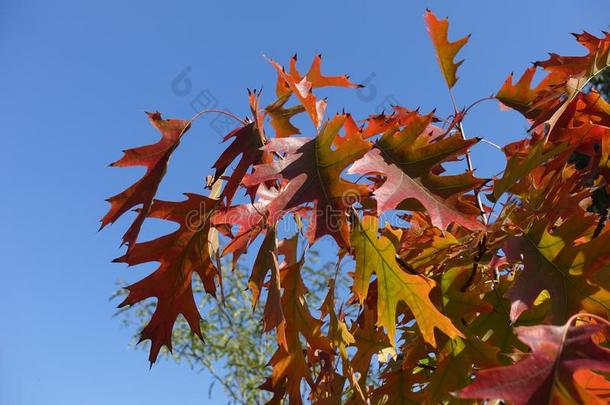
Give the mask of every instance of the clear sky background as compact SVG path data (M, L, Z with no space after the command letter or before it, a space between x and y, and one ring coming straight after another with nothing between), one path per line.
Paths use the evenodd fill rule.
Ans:
M128 268L109 262L122 252L117 246L129 220L123 220L98 234L98 222L109 206L103 199L124 189L142 173L137 169L110 169L106 164L117 159L124 148L155 142L159 136L148 123L143 111L160 110L166 117L191 117L194 105L214 104L241 115L247 114L246 88L265 87L269 102L276 74L260 54L264 53L285 63L295 51L306 69L314 53L323 52L326 73L349 73L354 81L369 83L368 91L341 90L329 103L329 113L345 107L359 117L395 102L429 111L436 106L441 114L449 112L449 101L422 19L426 6L451 19L451 37L474 34L461 55L467 59L461 68L455 94L460 106L496 91L512 70L519 74L533 61L546 58L546 52L582 53L569 33L584 30L597 34L610 24L608 1L382 1L235 2L225 1L66 1L2 0L0 4L0 108L2 151L0 162L0 244L2 280L0 284L0 405L223 404L228 400L217 387L211 402L206 398L210 376L164 360L149 370L145 351L134 351L129 345L133 330L123 328L114 313L117 302L108 301L120 277L131 282L146 275L153 267ZM221 146L218 128L222 123L209 117L196 123L175 155L159 197L178 200L182 191L202 192L202 181ZM470 136L483 136L502 145L522 134L527 125L514 113L501 113L495 101L479 107L464 124ZM503 155L488 146L478 145L473 155L480 176L488 176L503 168ZM156 229L145 227L142 239L153 237ZM181 72L187 73L188 82L175 79Z

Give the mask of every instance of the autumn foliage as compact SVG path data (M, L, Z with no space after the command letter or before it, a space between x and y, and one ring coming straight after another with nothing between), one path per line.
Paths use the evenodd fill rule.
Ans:
M528 68L518 79L510 75L494 96L497 101L523 115L530 128L525 138L502 147L507 160L504 172L492 179L476 178L468 149L482 139L466 137L462 124L471 109L453 105L454 113L447 119L399 105L390 113L357 118L346 112L325 118L327 100L316 97L316 89L327 86L357 88L347 76L328 76L321 71L322 56L316 56L306 74L298 70L295 56L286 68L270 59L278 78L273 101L263 108L261 91L248 91L252 116L240 121L240 127L225 136L227 148L212 165L208 195L187 194L183 201L156 201L155 195L173 151L201 113L189 120L163 119L159 113L148 114L150 122L162 135L157 143L128 150L113 166L146 166L146 174L126 190L110 198L111 208L102 221L102 228L136 207L137 215L123 238L128 251L115 261L133 265L158 261L157 270L129 287L122 307L156 297L156 309L140 337L151 341L150 362L155 362L163 345L171 350L172 327L180 313L201 339L200 322L207 322L197 306L192 287L194 274L222 306L221 258L228 255L235 263L252 245L257 247L248 284L253 306L264 305L263 330L277 339L277 350L269 362L269 376L259 387L270 392L270 403L310 401L317 404L352 403L388 404L466 402L500 399L512 404L607 403L610 399L610 352L608 348L610 296L610 225L606 226L610 197L610 105L587 83L610 64L610 33L599 38L585 32L574 37L587 50L583 56L552 55ZM350 296L337 295L334 274L329 274L328 290L322 308L311 308L306 300L307 284L301 273L308 249L326 236L337 249L337 271L350 267ZM425 20L449 93L458 80L456 56L469 39L448 40L448 22L427 11ZM150 241L138 242L139 230L147 217L177 222L178 230ZM308 116L316 133L306 137L290 120L299 113ZM300 231L288 236L277 224L293 220ZM366 380L373 363L383 368L381 381ZM465 171L446 170L445 164L465 160ZM537 71L543 80L532 84Z

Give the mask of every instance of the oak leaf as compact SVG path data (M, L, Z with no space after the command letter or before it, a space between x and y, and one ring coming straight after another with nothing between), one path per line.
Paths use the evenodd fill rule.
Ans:
M181 202L155 201L147 216L179 223L179 229L169 234L153 240L136 244L128 255L121 256L113 261L126 263L130 266L150 262L159 262L159 267L147 277L127 287L129 294L119 306L133 305L148 298L157 298L157 304L151 319L141 332L141 341L148 339L152 341L149 358L150 362L154 363L162 346L166 346L171 351L172 345L171 338L173 326L178 316L182 314L195 334L203 339L199 323L201 319L193 294L192 279L194 272L201 278L205 291L215 295L218 271L210 255L209 245L210 219L219 201L196 194L187 194L187 200Z
M300 130L289 121L294 116L306 110L301 104L286 108L284 106L290 97L290 93L279 98L274 102L266 107L265 106L265 111L270 117L270 125L274 128L276 137L280 138L287 137L294 134L301 134Z
M449 88L452 88L458 80L456 73L458 68L463 62L463 60L454 63L454 59L459 51L468 41L470 35L452 42L448 40L448 29L449 23L447 18L440 20L436 17L432 11L427 10L424 17L428 31L434 45L438 63Z
M296 244L294 239L284 247L285 261L278 268L280 275L280 285L283 291L281 298L281 307L284 318L277 331L278 348L269 363L273 368L272 374L260 388L273 392L273 399L268 403L281 403L282 397L287 393L291 403L302 404L301 385L304 380L311 388L315 385L305 354L306 348L302 345L300 337L302 336L309 347L326 352L332 352L330 340L322 334L323 323L312 315L304 298L307 291L301 276L301 271L304 261L303 257L296 261Z
M351 364L355 372L359 373L361 377L361 390L366 392L366 383L369 372L371 361L375 355L379 354L385 349L392 347L387 335L383 331L383 329L376 326L376 314L373 309L370 309L365 305L361 314L356 323L352 326L351 333L355 340L354 345L357 348L356 352L351 360Z
M346 119L345 115L338 115L323 125L316 137L312 139L300 137L273 139L264 147L266 151L288 153L285 157L272 163L255 166L254 172L243 180L246 186L256 185L274 179L283 179L289 181L279 194L268 206L270 217L277 220L279 213L296 208L307 203L313 203L311 221L307 232L310 243L325 235L331 235L341 247L349 246L349 235L346 210L358 199L369 194L368 186L355 184L342 178L340 173L353 162L364 155L370 149L370 143L362 139L358 133L353 133L341 138L338 134Z
M512 186L533 170L554 157L562 153L568 149L569 143L561 143L557 145L545 144L545 141L540 141L530 148L523 154L513 154L508 160L502 178L494 181L492 194L487 197L493 202L497 202L504 192L509 191Z
M385 183L373 192L379 213L394 209L407 200L415 200L425 209L432 220L432 224L444 230L452 222L473 230L479 230L484 228L483 224L477 221L476 216L479 210L471 204L461 199L462 194L482 185L484 181L476 178L470 172L454 175L438 175L438 168L443 162L461 155L479 139L465 140L457 133L442 138L436 137L430 132L426 131L432 119L431 115L422 116L412 111L412 121L400 131L394 130L386 131L367 154L351 166L348 173L353 174L380 174L386 177Z
M324 76L321 72L321 55L318 54L314 59L310 68L305 76L301 76L296 67L296 54L291 59L289 72L286 72L283 67L273 60L268 60L276 70L278 75L278 82L276 87L277 101L267 108L271 110L274 119L273 126L281 131L279 137L299 132L294 132L296 128L292 126L289 122L290 117L301 110L292 108L286 117L286 110L277 110L282 107L285 101L280 101L294 94L299 101L312 120L317 129L322 121L326 107L326 101L317 99L312 90L315 88L328 86L349 87L355 88L362 86L351 82L347 76Z
M572 318L567 324L559 326L543 325L515 328L519 339L529 346L532 351L514 365L483 370L477 373L474 383L454 394L460 398L502 399L513 405L532 404L565 404L584 403L579 382L574 375L578 370L587 370L610 371L610 350L595 343L593 336L599 332L608 336L608 326L599 324L582 324L572 326ZM595 402L585 403L607 403L602 398L596 398ZM607 390L610 384L606 379L603 384ZM593 393L589 393L589 399L594 399Z
M528 69L516 85L512 86L512 74L506 81L496 97L503 103L508 106L516 109L533 121L533 128L545 122L549 124L546 132L551 133L562 116L569 112L569 107L573 105L581 91L592 78L610 65L610 34L605 34L600 39L586 32L581 34L574 34L578 42L587 48L588 53L583 56L562 56L552 53L548 60L535 62L533 67ZM542 68L548 73L534 89L530 88L536 67Z
M420 381L423 377L419 374L413 374L413 371L409 368L398 365L395 369L384 372L381 376L383 384L373 391L371 398L373 403L377 404L394 405L409 405L422 404L425 399L425 395L419 390L413 390L413 385L424 384Z
M578 241L595 223L595 215L572 215L560 225L553 229L547 218L536 220L527 231L520 235L509 236L503 248L509 261L518 262L523 260L523 270L518 273L514 284L505 296L511 300L510 318L514 321L526 310L532 307L538 296L546 289L551 295L551 307L548 319L557 322L564 322L572 315L583 310L603 316L607 316L610 306L609 298L610 294L604 287L595 285L590 281L610 258L610 251L606 248L610 242L610 233L604 233L595 239L583 242Z
M159 185L165 173L170 156L179 144L181 137L189 128L189 123L183 120L173 119L162 119L160 112L147 113L150 123L161 132L161 138L157 143L125 150L122 158L110 165L114 167L146 166L146 172L142 178L121 193L111 197L107 201L111 203L111 207L106 215L101 220L101 229L110 223L115 222L118 218L131 209L141 204L142 206L139 210L136 218L122 238L123 242L131 251L136 241L142 225L150 209Z
M215 170L214 181L218 180L225 172L228 167L241 155L238 163L231 174L221 194L221 198L226 198L226 205L230 205L235 194L249 168L254 165L263 163L271 160L267 153L261 150L265 142L265 136L262 127L263 117L258 109L260 92L253 91L249 91L250 108L254 117L252 121L230 132L223 138L223 142L233 139L231 143L220 155L213 165ZM255 187L251 187L246 190L253 201L257 190Z
M279 195L279 191L274 187L269 188L264 183L258 186L255 202L243 204L220 208L211 219L213 225L218 226L225 226L230 228L237 227L236 232L232 235L230 240L224 247L222 255L225 256L231 253L233 254L233 264L235 265L242 254L246 253L249 246L260 234L273 227L273 223L279 219L279 216L275 217L271 217L268 209L270 203Z
M351 240L356 262L355 277L353 291L362 303L367 295L369 279L373 273L377 276L378 287L377 312L377 323L385 328L391 342L395 343L396 319L396 308L399 302L404 302L410 309L425 340L435 347L434 327L453 338L462 335L452 322L439 311L429 298L430 292L436 283L432 280L422 275L415 275L405 272L396 261L396 249L392 241L385 234L378 238L378 220L375 216L365 215L362 220L354 216L354 221Z

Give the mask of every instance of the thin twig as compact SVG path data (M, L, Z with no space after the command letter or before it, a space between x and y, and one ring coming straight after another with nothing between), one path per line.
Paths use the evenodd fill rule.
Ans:
M477 100L467 107L464 111L464 115L466 115L469 111L469 110L477 105L482 102L496 99L494 94L490 96L481 98L482 99Z
M477 253L473 259L473 265L469 277L464 285L462 286L461 291L464 292L471 286L475 279L479 263L486 251L487 236L485 233L478 245L478 249ZM480 190L475 188L474 193L477 205L480 211L483 222L487 227L488 224L488 218L483 206ZM470 172L474 171L470 150L466 150L466 157L467 167ZM451 87L448 87L450 97L454 112L457 117L458 111L457 106ZM459 121L457 125L461 135L462 139L466 140L467 139L462 121L463 117ZM470 108L488 98L484 98L472 104L469 108ZM465 110L464 115L468 111Z
M479 190L475 188L474 193L477 205L481 213L480 214L484 224L487 225L488 223L488 219L485 211L483 206ZM472 161L471 155L469 149L466 152L466 159L467 167L470 172L474 172L474 167ZM451 88L448 88L449 93L454 112L457 116L458 112L457 105L454 98ZM462 121L460 120L457 125L461 135L462 139L467 140L466 136Z
M495 143L488 140L484 138L480 138L482 143L483 142L486 143L496 148L501 151L503 151L502 147Z
M207 113L214 113L223 114L228 116L236 120L242 124L246 126L247 122L237 116L236 115L226 111L217 109L204 109L194 114L188 122L181 134L182 135L189 126L197 119L203 115Z
M226 392L238 403L244 405L248 404L238 396L233 390L231 386L227 384L224 380L215 370L211 364L204 364L210 375L216 380L224 387Z

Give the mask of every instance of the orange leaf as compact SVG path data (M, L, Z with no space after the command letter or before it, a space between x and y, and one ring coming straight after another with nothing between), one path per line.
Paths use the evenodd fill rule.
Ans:
M452 42L448 41L448 27L449 23L447 18L440 20L429 10L427 10L424 17L428 31L434 45L437 59L442 72L449 88L453 87L457 81L456 70L463 63L463 59L454 63L454 59L459 51L468 41L470 34L456 41Z

